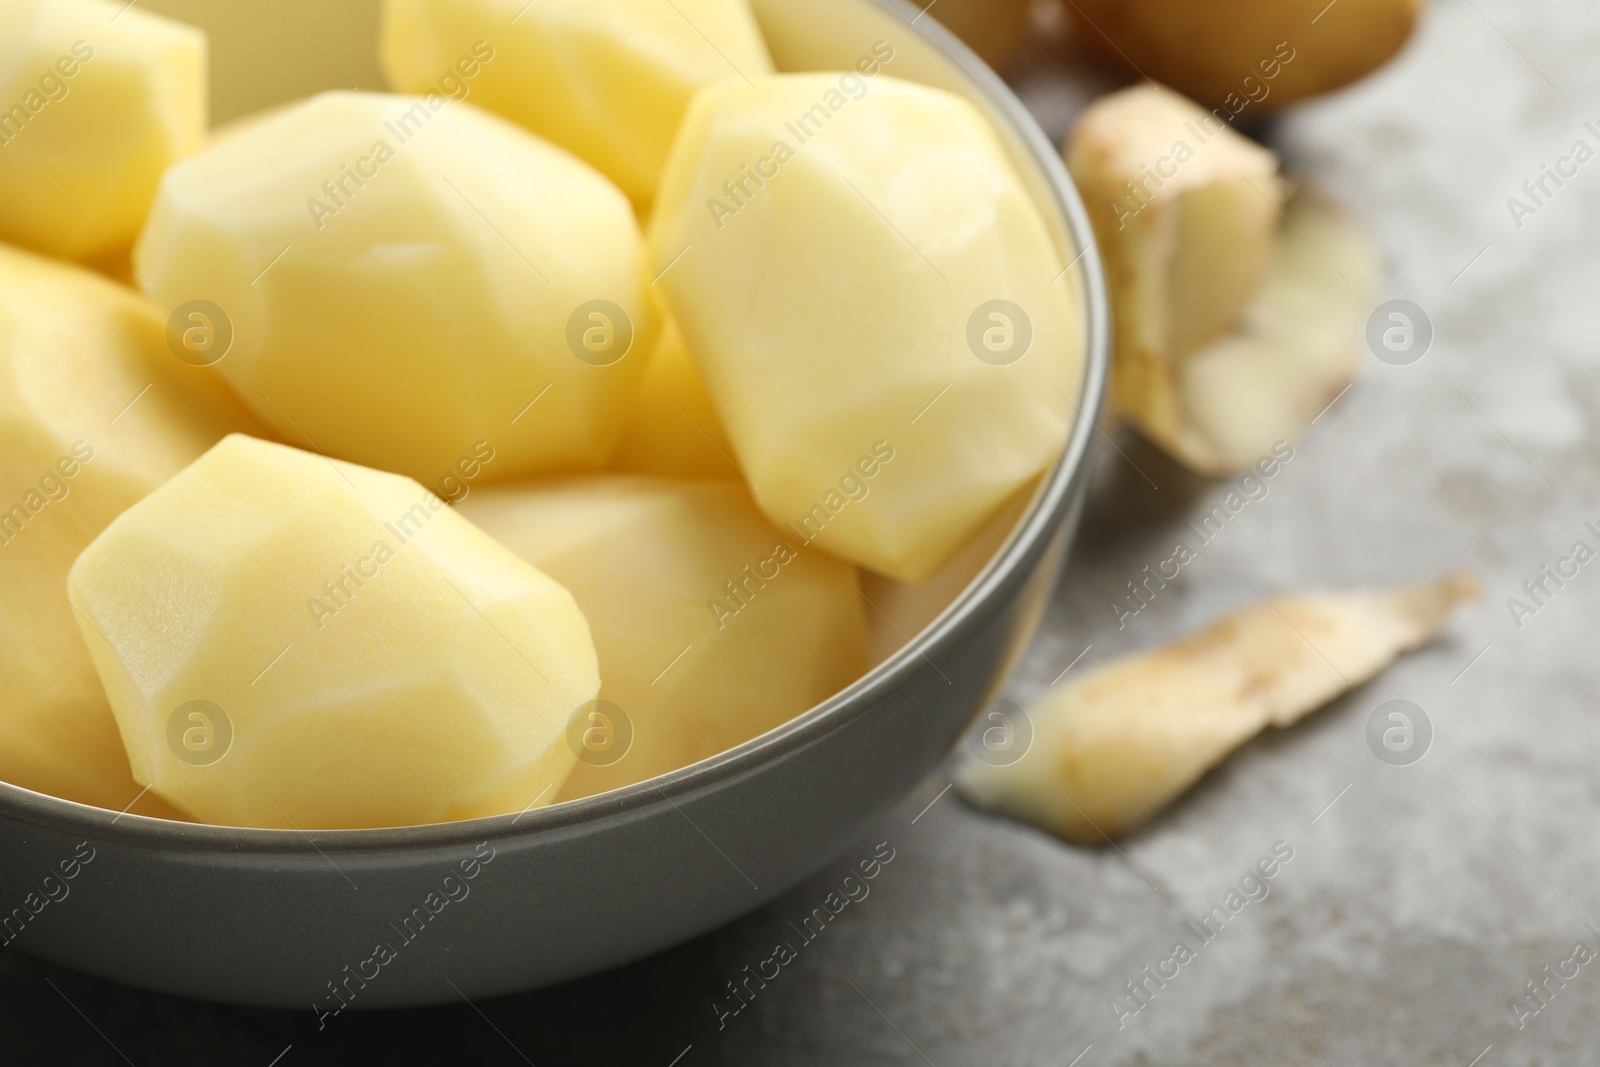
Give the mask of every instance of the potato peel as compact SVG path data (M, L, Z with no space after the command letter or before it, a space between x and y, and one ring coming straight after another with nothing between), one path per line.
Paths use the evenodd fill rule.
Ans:
M1034 824L1074 844L1100 844L1146 822L1240 745L1268 726L1284 727L1374 676L1402 653L1427 644L1456 607L1479 597L1479 582L1468 572L1455 572L1433 583L1385 591L1288 595L1244 609L1179 642L1102 666L1063 688L1050 690L1029 711L1034 737L1025 756L1004 767L969 758L957 769L956 786L970 804Z
M1246 469L1278 442L1293 439L1351 381L1359 366L1365 321L1377 298L1381 270L1375 247L1353 218L1321 194L1291 189L1271 151L1246 139L1208 113L1166 89L1145 85L1106 96L1086 110L1065 150L1066 161L1085 198L1107 269L1117 338L1112 387L1114 408L1149 438L1198 474L1221 477Z

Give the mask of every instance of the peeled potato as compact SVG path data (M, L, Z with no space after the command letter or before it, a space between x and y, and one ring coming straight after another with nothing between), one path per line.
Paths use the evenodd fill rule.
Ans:
M81 554L68 579L69 590L139 781L205 822L242 826L324 828L408 825L512 812L550 801L576 759L563 734L569 716L600 688L594 651L583 615L564 588L489 538L412 480L233 434L113 523Z
M523 486L496 487L470 496L458 509L483 529L568 588L590 621L602 673L601 703L570 735L584 750L560 797L574 799L641 781L715 755L783 723L842 689L866 670L867 640L855 568L814 549L796 546L757 513L744 486L735 482L683 481L626 476L603 476Z
M924 10L957 35L991 67L1002 68L1021 44L1028 30L1030 0L935 0Z
M1274 156L1175 93L1142 85L1101 98L1084 113L1064 150L1068 166L1084 195L1107 269L1115 323L1114 406L1152 440L1201 474L1221 475L1243 469L1300 431L1348 383L1358 366L1364 322L1376 297L1379 268L1375 250L1356 224L1327 202L1305 192L1290 199Z
M1424 0L1230 0L1201 4L1186 0L1073 0L1067 10L1079 19L1082 38L1116 62L1132 65L1142 76L1170 85L1207 105L1231 112L1272 110L1301 99L1337 89L1368 74L1388 61L1408 40L1424 6Z
M968 757L955 776L959 791L975 805L1032 823L1076 844L1100 844L1149 820L1237 747L1268 726L1284 727L1377 674L1400 654L1428 643L1458 605L1478 598L1479 586L1470 574L1458 573L1434 583L1388 591L1287 596L1246 608L1173 645L1093 669L1062 688L1049 691L1031 710L1032 744L1019 759L999 765Z
M144 298L95 274L0 246L0 694L0 780L81 802L120 810L138 795L109 706L67 599L67 572L78 553L114 519L230 431L255 428L255 422L206 371L184 365L168 349L162 319Z
M542 470L602 466L619 437L656 332L656 311L645 297L640 238L627 199L586 164L501 119L439 97L423 100L379 94L327 93L245 128L169 171L136 255L156 302L167 309L197 298L214 302L231 321L234 344L217 368L246 404L288 441L341 458L409 475L433 487L482 441L496 454L481 476L491 481Z
M713 87L695 99L668 165L650 228L650 250L673 309L763 513L788 534L903 582L917 582L937 571L1010 495L1050 463L1063 444L1074 405L1081 358L1081 306L1067 266L990 125L968 102L937 89L855 73L775 76Z
M380 51L391 85L402 91L419 92L435 87L460 59L486 47L493 54L467 84L472 102L517 122L582 157L606 174L637 202L649 202L688 101L702 88L727 79L746 80L771 72L773 66L746 0L501 0L385 0Z
M733 449L677 324L670 319L665 323L621 442L612 458L612 467L620 471L676 477L734 479L742 476L732 459Z
M899 651L945 611L995 558L1031 502L1037 485L1037 479L1017 491L943 568L920 584L906 585L869 572L863 575L862 592L869 605L867 616L871 662L875 666Z
M201 32L113 0L9 0L0 7L0 240L127 275L130 249L145 219L164 169L200 148L206 129L206 40Z

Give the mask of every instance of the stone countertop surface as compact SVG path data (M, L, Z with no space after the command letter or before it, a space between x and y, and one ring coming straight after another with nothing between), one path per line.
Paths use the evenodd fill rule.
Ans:
M1596 279L1600 274L1600 163L1588 163L1516 220L1506 201L1581 142L1600 149L1600 8L1574 0L1439 0L1401 60L1359 86L1257 129L1289 162L1357 210L1379 239L1389 266L1388 293L1423 307L1435 330L1431 351L1408 367L1369 361L1356 385L1324 413L1284 467L1175 580L1120 629L1111 601L1230 488L1194 479L1130 436L1102 453L1082 533L1038 639L1004 695L1023 702L1061 674L1176 637L1271 590L1409 582L1466 564L1481 575L1487 596L1436 642L1297 726L1254 740L1121 849L1081 850L968 809L937 775L808 883L731 926L645 962L558 988L471 1005L343 1017L320 1033L312 1013L236 1009L131 990L0 950L0 1063L243 1065L412 1062L814 1067L895 1064L1082 1067L1399 1064L1514 1067L1592 1062L1600 1028L1600 964L1572 964L1577 941L1599 949L1600 821L1600 656L1583 621L1600 613L1600 565L1582 569L1532 614L1514 620L1506 603L1600 521ZM1293 853L1266 887L1135 1013L1107 1003L1159 959L1273 847ZM883 841L894 860L739 1013L718 1018L728 983L762 960ZM1425 759L1399 768L1377 760L1364 739L1371 710L1396 697L1421 706L1435 734ZM1053 138L1061 135L1087 89L1032 62L1014 80ZM1572 973L1536 1013L1510 1006L1545 965Z

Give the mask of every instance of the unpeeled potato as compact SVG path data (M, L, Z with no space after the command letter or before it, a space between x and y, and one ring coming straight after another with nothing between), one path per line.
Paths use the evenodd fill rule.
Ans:
M1026 36L1031 0L935 0L924 10L957 35L991 67L1002 69Z
M1350 84L1386 63L1409 40L1425 0L1215 0L1206 4L1187 0L1074 0L1066 8L1079 22L1081 37L1116 63L1130 65L1141 75L1170 86L1225 114L1267 111Z

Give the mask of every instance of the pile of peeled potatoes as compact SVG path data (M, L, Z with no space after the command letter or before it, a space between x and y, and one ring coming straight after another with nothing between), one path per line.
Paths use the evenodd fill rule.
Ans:
M644 781L752 739L827 699L901 647L982 568L1059 454L1079 408L1085 322L1077 249L1060 247L988 118L964 98L897 76L895 41L870 41L843 70L779 74L747 0L390 0L315 14L178 0L0 0L0 780L94 806L227 825L310 829L409 825L523 811ZM1140 83L1089 104L1062 149L1093 220L1113 296L1115 414L1204 476L1261 471L1352 377L1381 279L1376 253L1352 215L1293 178L1234 121L1359 78L1404 44L1420 4L1350 0L1318 16L1314 4L1229 0L1226 12L1152 0L1066 4L942 0L932 12L996 66L1051 17ZM1334 665L1280 641L1278 607L1175 650L1090 671L1034 709L1038 737L1026 762L979 761L957 775L970 799L1088 841L1138 823L1261 726L1286 722L1342 690L1309 676ZM1474 586L1464 575L1412 591L1284 601L1343 661L1345 686L1428 637ZM260 44L287 23L331 68L286 66Z

